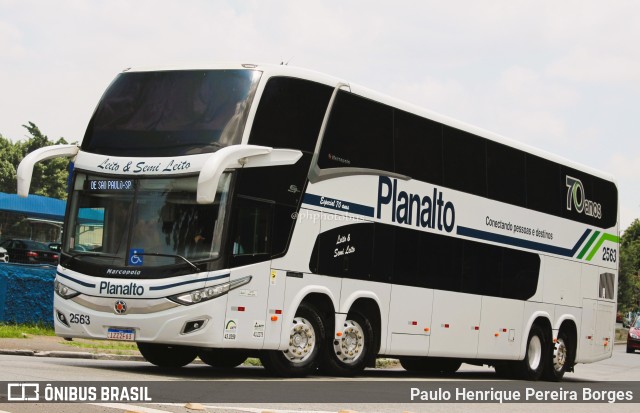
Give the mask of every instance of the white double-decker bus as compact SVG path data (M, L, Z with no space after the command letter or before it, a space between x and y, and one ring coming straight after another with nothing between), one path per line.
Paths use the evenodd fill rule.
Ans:
M462 362L493 365L500 374L528 379L558 380L578 363L589 363L612 356L617 288L618 212L616 184L608 175L329 76L285 66L239 65L123 71L109 86L93 114L81 145L52 146L30 153L19 167L19 194L27 195L34 163L57 156L73 157L74 163L60 261L55 282L54 321L58 336L135 341L146 360L163 367L181 367L198 357L214 367L232 367L255 355L272 374L301 377L320 369L330 375L355 375L380 356L397 357L406 370L436 374L455 372Z

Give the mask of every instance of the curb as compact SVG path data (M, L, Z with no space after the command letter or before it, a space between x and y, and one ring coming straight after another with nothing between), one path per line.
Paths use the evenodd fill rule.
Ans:
M142 356L136 355L121 355L102 353L76 352L68 351L44 351L22 350L12 350L0 349L0 355L26 356L41 357L52 357L61 358L82 359L106 360L117 361L146 361Z

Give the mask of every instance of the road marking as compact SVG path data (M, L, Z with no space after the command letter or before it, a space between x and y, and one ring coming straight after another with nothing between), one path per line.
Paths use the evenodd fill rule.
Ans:
M250 413L262 413L266 411L274 413L300 413L300 410L281 410L269 408L256 408L237 406L222 406L206 405L203 406L207 409L230 410L228 409L235 410ZM179 406L183 407L185 404L177 403L158 403L158 405L175 406ZM336 411L318 411L304 410L305 413L336 413Z
M250 413L262 413L266 411L273 413L300 413L300 410L280 410L268 408L253 408L247 407L225 406L217 406L205 405L206 408L215 409L233 409ZM305 413L337 413L334 411L315 411L305 410Z
M167 410L160 410L142 406L128 404L116 403L87 403L89 404L97 406L115 409L119 409L125 412L146 413L167 413ZM184 404L180 405L184 407Z

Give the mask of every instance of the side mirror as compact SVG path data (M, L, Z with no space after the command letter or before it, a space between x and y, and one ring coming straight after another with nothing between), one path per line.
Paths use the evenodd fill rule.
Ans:
M79 147L75 145L54 145L41 148L34 151L25 156L18 166L17 175L17 192L20 197L28 197L33 171L34 165L38 162L45 160L61 157L73 157L78 153Z
M302 152L298 150L282 149L276 149L269 147L250 145L232 145L218 150L214 153L206 160L198 177L197 192L197 202L200 204L210 204L214 202L219 180L223 172L229 168L240 168L277 166L295 164L302 156Z

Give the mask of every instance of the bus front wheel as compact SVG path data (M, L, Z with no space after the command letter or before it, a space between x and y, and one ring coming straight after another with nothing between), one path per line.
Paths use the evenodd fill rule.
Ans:
M310 304L302 303L298 309L292 323L289 328L289 342L287 348L283 351L265 351L260 358L263 365L269 372L275 375L285 377L304 377L314 372L318 366L319 358L325 338L324 324L317 310Z
M197 357L197 351L195 348L153 343L145 343L139 342L137 345L140 352L147 361L157 366L165 368L177 368L182 367L192 362Z

